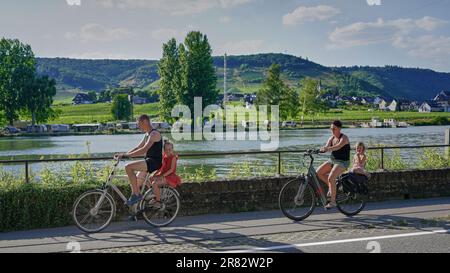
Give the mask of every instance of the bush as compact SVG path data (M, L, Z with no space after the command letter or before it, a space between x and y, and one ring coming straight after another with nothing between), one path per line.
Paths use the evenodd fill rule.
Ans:
M7 188L0 188L0 213L1 217L0 226L0 231L21 230L25 230L50 227L64 226L73 224L70 213L73 203L79 195L88 190L96 188L96 185L84 184L75 184L58 186L38 183L32 183L26 184L22 183L15 186L11 186Z
M440 149L425 149L423 152L418 154L419 161L418 164L418 168L423 169L432 169L449 167L450 165L450 159L445 157L439 150Z
M70 169L69 176L64 172L56 171L61 169L61 166L46 164L39 174L40 180L35 179L34 174L31 174L30 179L31 183L25 183L24 175L15 176L14 174L2 170L0 165L0 232L15 230L25 230L41 228L64 226L73 224L71 216L71 210L74 202L79 195L86 191L99 188L105 179L109 167L94 172L90 162L77 162L71 166L67 165L66 169ZM129 194L129 187L127 183L121 186L121 190L123 189L124 194ZM117 206L122 203L117 200Z
M450 123L448 118L447 117L439 116L441 117L436 117L432 120L432 124L437 125L449 125Z

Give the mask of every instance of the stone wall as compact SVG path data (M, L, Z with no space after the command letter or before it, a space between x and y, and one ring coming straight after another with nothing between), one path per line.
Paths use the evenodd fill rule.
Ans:
M259 178L240 180L207 182L201 183L185 183L178 189L181 195L181 208L180 215L193 215L213 213L224 213L248 211L278 209L278 196L281 189L284 184L294 177L280 177L278 178ZM400 171L378 172L373 173L369 183L370 197L370 201L376 201L410 199L438 197L450 196L450 168L445 169L431 170L414 170Z

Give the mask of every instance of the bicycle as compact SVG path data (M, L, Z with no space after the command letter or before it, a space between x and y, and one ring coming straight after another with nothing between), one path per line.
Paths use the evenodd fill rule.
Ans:
M320 202L325 209L328 200L322 184L316 174L316 171L313 165L314 161L313 154L319 154L320 150L308 150L303 157L309 157L310 161L307 173L300 175L286 183L282 188L279 195L279 205L281 210L285 216L295 221L302 221L311 215L316 206L320 206ZM337 188L336 199L337 207L340 212L349 217L354 216L361 212L364 208L369 194L363 194L350 190L345 181L341 176L337 179L336 188Z
M77 227L83 231L89 233L94 233L102 231L109 225L116 214L116 203L112 196L108 191L111 189L126 203L127 199L119 189L112 181L115 175L117 167L121 160L120 158L114 158L115 162L106 181L103 185L101 189L91 190L84 193L79 196L74 203L72 211L72 217ZM142 186L141 193L143 197L139 203L134 205L129 208L132 213L131 217L137 218L138 215L142 214L144 220L150 225L157 227L161 227L166 226L173 222L177 215L180 208L180 195L177 190L169 186L164 186L160 188L160 205L155 205L153 190L149 183L152 174L148 173ZM146 186L150 188L147 191Z

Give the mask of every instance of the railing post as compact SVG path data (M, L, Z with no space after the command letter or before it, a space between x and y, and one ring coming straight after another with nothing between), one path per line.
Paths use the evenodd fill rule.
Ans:
M381 169L384 170L384 148L381 148Z
M445 145L450 145L450 129L446 129L445 134ZM450 160L450 147L446 147L444 148L445 152L445 157L448 159L446 160Z
M29 180L29 170L28 161L26 161L25 164L25 182L27 183L31 182Z
M278 174L280 177L281 173L281 152L278 152Z

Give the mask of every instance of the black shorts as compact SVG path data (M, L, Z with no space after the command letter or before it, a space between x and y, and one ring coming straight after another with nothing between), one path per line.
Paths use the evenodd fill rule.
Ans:
M152 173L157 170L159 170L162 164L162 157L161 159L151 158L145 158L145 160L147 167L147 171L148 173Z

